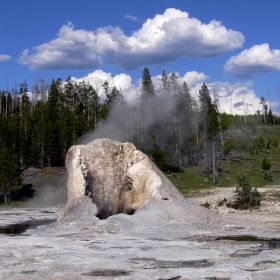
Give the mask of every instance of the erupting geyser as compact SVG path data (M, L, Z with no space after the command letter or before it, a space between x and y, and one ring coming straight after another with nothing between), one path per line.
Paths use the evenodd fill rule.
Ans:
M108 139L98 139L86 145L82 145L72 146L68 152L66 162L68 173L68 201L66 206L58 221L65 221L83 219L98 221L98 219L106 219L111 216L123 213L128 215L124 216L132 215L130 221L136 221L136 216L140 219L142 223L154 225L158 222L162 224L166 221L195 223L206 222L213 215L208 210L185 199L158 168L153 163L148 156L136 149L134 145L130 143L122 143Z

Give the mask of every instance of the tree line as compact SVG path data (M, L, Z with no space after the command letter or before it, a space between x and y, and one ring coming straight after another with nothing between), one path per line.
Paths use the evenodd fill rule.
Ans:
M179 171L181 167L196 165L211 166L213 173L217 168L217 153L223 145L221 130L228 128L232 123L241 122L241 117L225 114L219 114L215 98L211 98L210 92L205 82L200 88L198 101L193 97L186 82L180 85L176 74L167 75L163 69L161 76L159 88L155 89L148 68L143 68L141 90L138 95L138 100L134 106L129 106L126 102L121 90L112 85L108 81L104 81L102 94L92 87L89 83L72 81L70 76L64 83L59 77L48 86L44 79L35 82L31 89L32 99L28 95L28 85L24 82L19 84L19 88L15 85L11 91L7 89L0 92L0 183L2 192L20 183L20 179L10 180L7 175L8 170L14 170L13 178L19 178L19 169L31 166L42 168L48 166L59 166L64 165L67 151L83 135L90 133L90 140L99 137L110 137L116 140L133 142L136 147L148 155L162 170ZM262 116L257 115L247 119L261 120ZM269 117L265 110L264 122L268 123Z
M159 88L155 90L148 68L144 68L142 75L142 81L141 90L138 95L138 103L133 107L127 106L121 93L114 98L111 103L112 105L105 123L99 126L97 133L98 137L102 137L107 136L122 141L129 141L134 143L136 147L148 155L158 166L162 170L178 171L182 167L194 165L213 163L213 153L216 154L218 148L217 143L220 143L219 125L217 105L212 101L209 90L206 84L202 85L199 91L199 99L197 102L191 94L188 86L186 82L180 85L176 74L167 75L165 71L162 72ZM111 131L113 127L117 131Z
M26 82L19 84L19 91L13 87L12 92L4 91L0 94L0 142L1 148L6 148L10 154L14 156L21 167L34 166L39 167L64 165L65 158L68 148L75 143L77 139L87 131L94 129L97 123L100 119L105 118L108 113L105 103L101 101L95 89L90 85L83 82L79 84L72 82L70 78L64 84L61 79L53 80L49 88L42 79L40 88L36 83L32 89L32 97L31 101L27 95L28 89Z

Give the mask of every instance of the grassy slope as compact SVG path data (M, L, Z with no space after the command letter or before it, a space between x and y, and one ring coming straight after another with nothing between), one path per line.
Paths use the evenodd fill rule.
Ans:
M250 183L252 187L259 187L267 185L275 185L280 184L280 148L278 144L278 147L273 147L269 149L263 148L266 152L260 152L257 154L253 154L242 152L239 160L232 161L228 155L226 160L219 160L220 167L224 170L229 170L227 171L222 171L219 175L219 182L215 186L222 187L233 187L237 186L236 179L242 174L247 175ZM205 175L205 167L191 167L185 169L185 173L181 173L175 174L175 177L168 177L175 186L178 184L177 174L181 177L181 186L177 186L180 191L183 195L188 196L198 190L212 187L211 175ZM243 137L258 137L262 136L266 139L268 139L280 141L280 126L262 126L258 128L257 132L248 131L242 135L237 135L232 131L228 131L224 133L227 138L236 137L234 138ZM261 164L264 157L265 157L271 162L271 168L268 172L261 169ZM271 182L264 179L265 173L272 175L273 181ZM166 175L170 175L167 172Z

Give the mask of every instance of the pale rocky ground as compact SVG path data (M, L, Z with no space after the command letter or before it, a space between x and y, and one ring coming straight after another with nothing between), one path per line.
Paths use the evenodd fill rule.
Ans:
M279 184L274 186L265 186L261 188L258 188L258 190L262 196L261 207L257 207L256 209L244 210L235 210L235 209L226 207L226 202L222 206L218 206L218 202L224 200L224 197L228 201L235 201L235 188L216 188L206 189L193 193L188 199L195 202L199 204L205 204L207 201L210 205L210 209L218 213L222 216L225 221L229 221L229 224L234 225L234 223L239 224L243 224L248 227L250 225L257 228L254 233L253 228L251 234L255 236L257 232L260 235L259 229L263 227L263 228L268 230L263 232L262 236L269 237L269 230L275 229L275 232L280 232L280 188Z
M188 197L189 200L194 201L199 204L203 204L208 201L211 205L210 208L218 211L223 214L230 213L240 214L240 211L244 214L249 212L252 214L254 213L271 214L275 215L280 214L280 185L273 186L266 186L257 189L262 196L262 200L261 207L255 209L250 211L250 210L241 211L237 210L230 208L226 207L226 203L222 206L217 205L218 201L222 201L224 198L228 201L235 201L235 194L234 192L236 188L234 187L221 188L217 187L195 191L191 193Z
M29 221L59 219L59 222L32 228L21 234L0 234L0 279L18 279L29 280L46 279L50 280L67 279L81 279L168 280L175 279L187 280L203 279L222 280L237 279L271 280L280 279L280 249L268 247L263 241L253 242L235 241L223 239L219 241L218 237L245 235L274 239L280 239L280 223L279 202L275 200L273 195L267 195L261 207L253 211L238 211L216 206L219 199L232 199L233 189L212 189L197 193L187 201L159 170L142 154L130 145L100 139L95 146L86 146L81 145L71 148L67 157L68 179L68 204L49 207L0 209L0 226ZM116 208L119 213L102 220L96 217L97 213L107 216L113 214ZM212 206L209 210L201 206L206 201L210 202ZM266 192L278 191L278 187L260 190ZM126 215L132 211L137 211L132 215Z
M20 235L0 235L0 279L53 279L148 279L154 280L165 279L264 279L280 279L280 249L269 249L260 242L242 242L226 240L216 240L207 236L242 235L242 234L269 237L280 238L280 219L279 212L275 212L273 206L263 206L257 211L234 211L221 207L210 211L214 211L218 217L222 216L222 221L208 232L195 233L191 237L187 226L170 223L170 227L165 226L159 230L152 227L133 230L127 224L127 228L119 227L121 218L129 220L134 217L123 214L113 216L94 225L68 225L59 228L54 225L43 226L28 230ZM0 226L29 220L58 218L64 206L57 207L1 210L0 215ZM231 189L215 190L215 194L203 197L191 198L200 202L213 198L213 205L217 198L223 199L227 195L231 195Z

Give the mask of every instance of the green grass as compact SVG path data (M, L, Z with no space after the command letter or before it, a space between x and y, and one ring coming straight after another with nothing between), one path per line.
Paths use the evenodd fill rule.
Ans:
M178 189L182 194L186 196L190 194L190 192L192 192L196 190L202 190L200 189L210 188L212 185L211 179L207 176L205 176L205 169L206 168L202 167L192 166L194 167L184 168L185 173L176 173L177 176L178 174L181 178L181 186L177 186L178 182L178 180L176 177L174 178L168 176L169 175L173 173L167 173L166 171L165 175L167 175L170 180ZM209 181L207 182L203 181L206 177Z
M247 176L252 187L262 187L268 185L275 185L280 184L280 147L272 147L270 148L261 148L268 153L263 153L251 154L247 152L241 152L241 156L239 161L230 161L220 160L219 163L223 171L219 173L219 182L214 186L223 187L235 187L238 185L236 179L243 174ZM178 190L185 196L189 196L197 191L213 187L212 182L211 174L206 175L206 170L203 166L198 167L194 166L195 167L184 168L185 173L177 173L181 178L181 186L177 186ZM258 137L262 136L266 141L268 139L280 141L280 126L259 126L257 132L249 131L242 136L237 137ZM264 157L265 157L271 162L271 168L268 172L261 169L261 164ZM175 186L178 184L178 180L175 175L175 178L168 177ZM265 173L272 175L273 181L269 181L265 180ZM232 131L228 131L224 133L229 137L235 137ZM203 181L206 177L209 181L207 182ZM166 175L170 175L170 173L165 173Z

